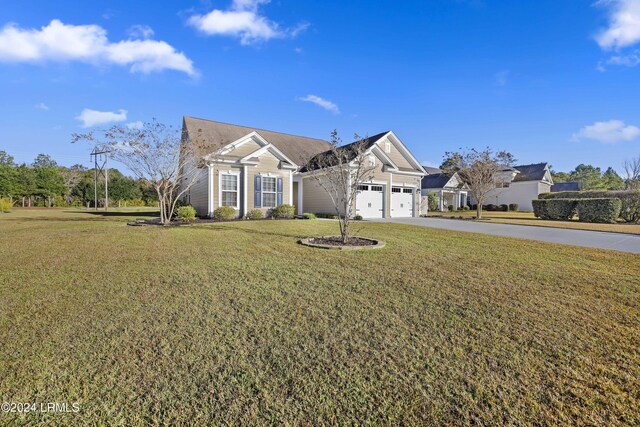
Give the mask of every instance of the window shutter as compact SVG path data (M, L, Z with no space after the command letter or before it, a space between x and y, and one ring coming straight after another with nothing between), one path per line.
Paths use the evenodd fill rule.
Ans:
M254 187L254 207L257 208L261 208L261 178L260 174L255 176Z
M277 206L282 205L283 200L283 196L282 192L283 188L283 179L280 177L278 177L277 180Z

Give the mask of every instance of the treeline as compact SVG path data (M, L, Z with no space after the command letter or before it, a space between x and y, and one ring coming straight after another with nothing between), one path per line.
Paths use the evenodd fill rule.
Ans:
M40 153L31 164L16 164L13 157L4 151L0 151L0 197L9 199L14 205L28 207L34 206L55 207L95 207L94 190L94 169L89 169L81 165L76 165L69 167L59 166L50 156ZM109 169L108 192L110 207L129 206L157 206L158 200L156 193L149 185L142 181L124 175L116 169ZM104 178L100 178L98 185L98 207L104 207L105 199Z
M607 168L603 173L601 168L590 165L580 164L572 172L557 172L552 170L552 176L554 183L573 182L579 182L581 190L623 190L630 186L612 167Z

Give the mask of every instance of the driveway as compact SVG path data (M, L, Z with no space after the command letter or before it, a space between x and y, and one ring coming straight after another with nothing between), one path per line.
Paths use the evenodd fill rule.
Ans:
M556 228L480 222L468 220L458 220L435 218L388 218L390 219L371 220L377 222L387 222L443 229L457 231L478 233L542 241L547 242L621 251L640 254L640 235Z

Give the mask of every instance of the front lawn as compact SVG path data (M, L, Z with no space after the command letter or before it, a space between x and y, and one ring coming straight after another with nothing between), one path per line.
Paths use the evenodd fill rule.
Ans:
M483 211L482 215L483 219L489 222L496 223L537 226L557 228L563 228L620 233L633 234L640 234L640 224L630 224L626 223L610 224L590 223L580 222L576 219L568 221L543 220L535 217L533 212L507 212ZM475 217L477 213L474 211L456 211L454 212L433 212L429 213L429 217L439 217L448 218L453 217L457 218L461 216L468 218Z
M316 220L238 222L177 228L129 227L124 224L139 213L117 212L107 216L68 210L17 211L0 217L0 392L4 402L79 402L79 413L0 413L0 424L98 425L387 424L570 424L631 425L640 423L640 256L606 251L384 223L358 223L361 235L385 240L387 246L381 250L344 252L313 249L296 244L301 237L337 233L337 222Z

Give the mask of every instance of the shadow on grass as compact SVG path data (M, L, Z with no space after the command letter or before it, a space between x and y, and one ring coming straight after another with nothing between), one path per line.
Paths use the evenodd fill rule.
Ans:
M242 232L250 234L258 234L262 235L283 237L300 239L309 237L309 235L291 234L280 232L276 232L253 229L248 229L241 227L228 226L216 225L195 225L190 228L213 230L223 231L232 229L233 230Z
M124 212L102 211L88 211L84 212L70 211L65 211L65 213L77 213L88 214L96 216L111 217L159 217L159 212L151 211Z

